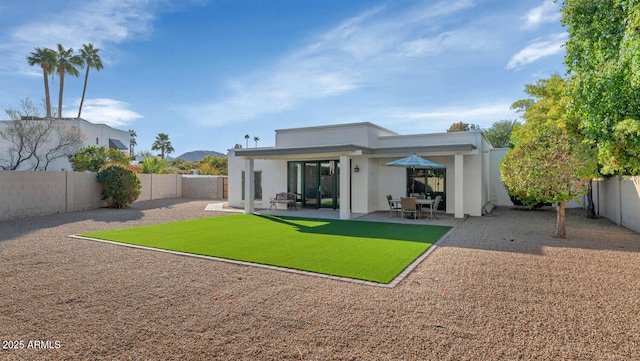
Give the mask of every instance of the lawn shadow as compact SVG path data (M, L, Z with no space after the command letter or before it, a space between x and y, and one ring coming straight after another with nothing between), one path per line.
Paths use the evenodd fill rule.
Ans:
M263 215L255 215L261 218L295 227L301 232L305 233L344 236L359 238L365 238L384 239L398 241L405 241L434 244L453 227L446 226L406 224L379 222L309 218ZM318 225L310 226L304 226L305 222L314 222Z

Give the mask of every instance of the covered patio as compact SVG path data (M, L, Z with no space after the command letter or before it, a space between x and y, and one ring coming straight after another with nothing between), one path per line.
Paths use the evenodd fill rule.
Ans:
M409 195L408 180L410 176L405 168L387 166L386 163L415 154L443 165L443 194L446 199L444 213L461 220L466 215L481 216L490 202L489 150L491 146L480 132L468 132L410 135L400 135L370 123L356 123L316 127L276 130L276 147L235 149L229 151L229 204L234 207L241 208L247 213L269 208L269 199L281 192L293 192L299 194L301 205L306 208L317 209L328 208L337 210L340 219L352 219L361 214L368 214L388 210L387 194L397 198Z

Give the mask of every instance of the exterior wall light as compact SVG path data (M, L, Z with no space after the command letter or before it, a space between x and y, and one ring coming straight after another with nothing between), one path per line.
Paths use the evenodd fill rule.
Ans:
M359 168L357 164L354 169L354 172L357 172L355 173L359 172L360 169Z

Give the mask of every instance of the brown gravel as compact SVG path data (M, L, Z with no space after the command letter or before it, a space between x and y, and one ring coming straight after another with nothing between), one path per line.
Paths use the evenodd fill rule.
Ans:
M0 359L112 360L478 360L640 360L640 236L605 219L590 220L579 210L568 211L567 240L551 239L555 220L555 211L522 211L499 208L487 216L467 219L396 288L386 289L157 252L68 238L70 234L224 214L203 211L207 202L180 199L136 203L128 210L104 209L0 222L0 338L5 348L15 341L24 341L24 349L0 349ZM48 341L54 349L33 348L35 341Z

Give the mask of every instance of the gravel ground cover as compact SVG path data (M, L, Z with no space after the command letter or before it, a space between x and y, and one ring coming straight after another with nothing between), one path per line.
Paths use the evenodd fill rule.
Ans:
M0 341L0 359L14 360L143 359L184 360L640 360L640 236L605 219L589 220L580 209L567 212L567 240L552 239L555 211L525 211L497 208L491 215L466 219L397 287L388 289L101 243L67 238L72 234L226 214L204 211L207 202L179 199L135 203L129 210L104 209L0 222Z

